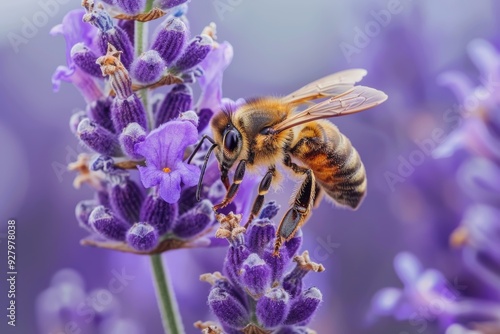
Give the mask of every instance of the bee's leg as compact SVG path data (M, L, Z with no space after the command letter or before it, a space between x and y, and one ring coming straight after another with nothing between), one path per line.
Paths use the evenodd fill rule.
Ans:
M315 193L313 203L313 208L317 208L319 205L323 197L323 192L321 187L316 181L315 186Z
M246 160L241 160L238 165L235 172L233 180L233 182L228 189L225 197L221 203L214 206L214 210L216 211L228 205L232 201L235 196L242 181L245 173L246 167Z
M292 206L284 216L278 228L276 235L276 239L274 251L275 256L279 255L279 251L283 242L291 239L299 228L305 221L310 212L311 207L314 201L314 197L316 193L316 182L312 171L307 168L299 166L291 161L290 157L288 155L284 161L285 165L291 168L296 173L306 175L305 179L301 185L299 190L295 198Z
M251 213L245 225L246 229L251 222L259 213L261 209L264 202L264 197L269 190L272 182L272 180L275 175L276 170L274 166L270 167L265 175L259 184L258 195L255 200L252 208Z

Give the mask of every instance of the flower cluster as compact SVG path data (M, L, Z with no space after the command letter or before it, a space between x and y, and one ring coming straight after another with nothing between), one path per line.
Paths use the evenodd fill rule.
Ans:
M220 193L205 189L205 200L199 203L195 202L192 187L198 183L200 168L185 162L188 147L198 141L198 132L205 129L213 112L222 102L221 90L222 74L232 59L232 47L227 43L218 44L215 40L215 25L210 25L200 34L189 40L189 24L185 14L187 10L186 0L173 0L157 1L154 9L146 8L146 1L107 1L96 5L93 0L83 0L81 10L73 10L64 17L63 23L53 28L51 33L64 35L67 45L67 66L59 66L53 77L54 89L58 91L61 81L73 83L81 92L87 103L86 109L75 113L70 120L70 129L90 152L68 167L81 173L74 182L77 187L86 182L96 190L96 199L81 201L75 209L78 222L92 233L91 238L84 240L85 244L138 253L158 253L169 249L192 246L191 241L202 235L216 222L212 211L213 201L220 201ZM134 21L142 22L166 16L156 33L148 49L143 41L135 41ZM199 78L202 92L198 103L194 103L191 86ZM151 95L152 90L169 84L172 88L165 94ZM138 170L140 182L134 179L133 170Z
M281 333L312 333L305 326L309 323L322 300L322 293L315 287L303 288L303 278L309 271L322 272L324 267L311 261L306 250L302 255L296 255L303 241L300 232L292 239L284 243L279 256L273 256L273 242L276 231L271 219L276 215L278 208L274 202L270 202L263 209L259 218L252 221L247 230L240 225L241 216L231 213L226 216L221 214L217 217L221 225L216 235L220 238L226 238L230 245L223 266L223 275L219 273L201 275L201 279L212 284L208 300L208 305L219 320L224 333ZM208 333L221 332L216 325L198 323L197 326ZM295 262L295 268L288 270L291 261Z
M39 333L65 333L70 331L83 333L112 334L124 333L135 334L144 334L144 328L134 320L125 318L121 315L118 301L108 289L100 288L86 292L84 279L79 273L71 269L61 269L52 278L50 286L39 294L36 301L36 311ZM125 286L117 286L116 289L123 289Z
M461 102L460 114L456 115L456 128L433 154L436 158L449 157L460 150L464 150L468 153L457 172L457 179L465 194L472 198L471 204L465 210L462 220L450 238L451 246L462 247L462 257L466 268L480 280L480 284L485 286L486 295L465 295L462 284L456 282L448 282L443 274L436 270L424 270L414 254L402 253L395 258L395 269L405 285L404 289L386 288L377 293L373 300L371 316L392 315L400 320L407 319L424 332L428 323L435 320L446 333L498 333L500 329L500 254L500 121L500 55L491 44L482 40L476 40L470 43L469 51L472 60L481 71L482 85L476 87L466 76L458 72L451 72L443 74L440 79L443 84L450 87Z

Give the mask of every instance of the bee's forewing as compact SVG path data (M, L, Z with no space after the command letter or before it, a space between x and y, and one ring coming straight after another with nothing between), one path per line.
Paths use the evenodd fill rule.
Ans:
M327 97L333 97L341 94L349 90L367 74L367 71L363 69L349 69L329 75L313 82L308 84L283 98L283 103L300 104L315 99Z
M325 118L336 117L355 113L377 106L386 100L387 96L384 92L365 86L355 86L346 92L322 102L319 103L303 111L297 113L288 118L274 127L275 131L279 132L307 122Z

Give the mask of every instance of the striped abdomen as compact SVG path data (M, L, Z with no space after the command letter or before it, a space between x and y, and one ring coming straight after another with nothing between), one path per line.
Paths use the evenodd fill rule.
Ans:
M354 209L358 207L366 192L366 175L365 170L358 153L351 144L350 140L341 133L336 126L327 121L316 121L304 124L301 128L296 129L295 134L295 139L290 148L290 154L299 160L313 171L317 182L326 193L330 197L339 204L348 206Z

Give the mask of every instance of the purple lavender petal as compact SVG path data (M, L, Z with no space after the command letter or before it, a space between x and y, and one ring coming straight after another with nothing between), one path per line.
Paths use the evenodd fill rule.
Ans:
M198 101L197 106L198 110L207 109L214 111L220 110L222 101L222 90L223 72L228 67L232 60L233 56L233 48L227 41L218 45L218 47L213 49L204 60L199 64L205 74L198 79L199 84L202 90L202 93Z
M157 245L159 236L157 230L152 226L146 223L135 223L129 230L126 235L126 240L129 245L133 248L139 251L148 251L152 249Z

